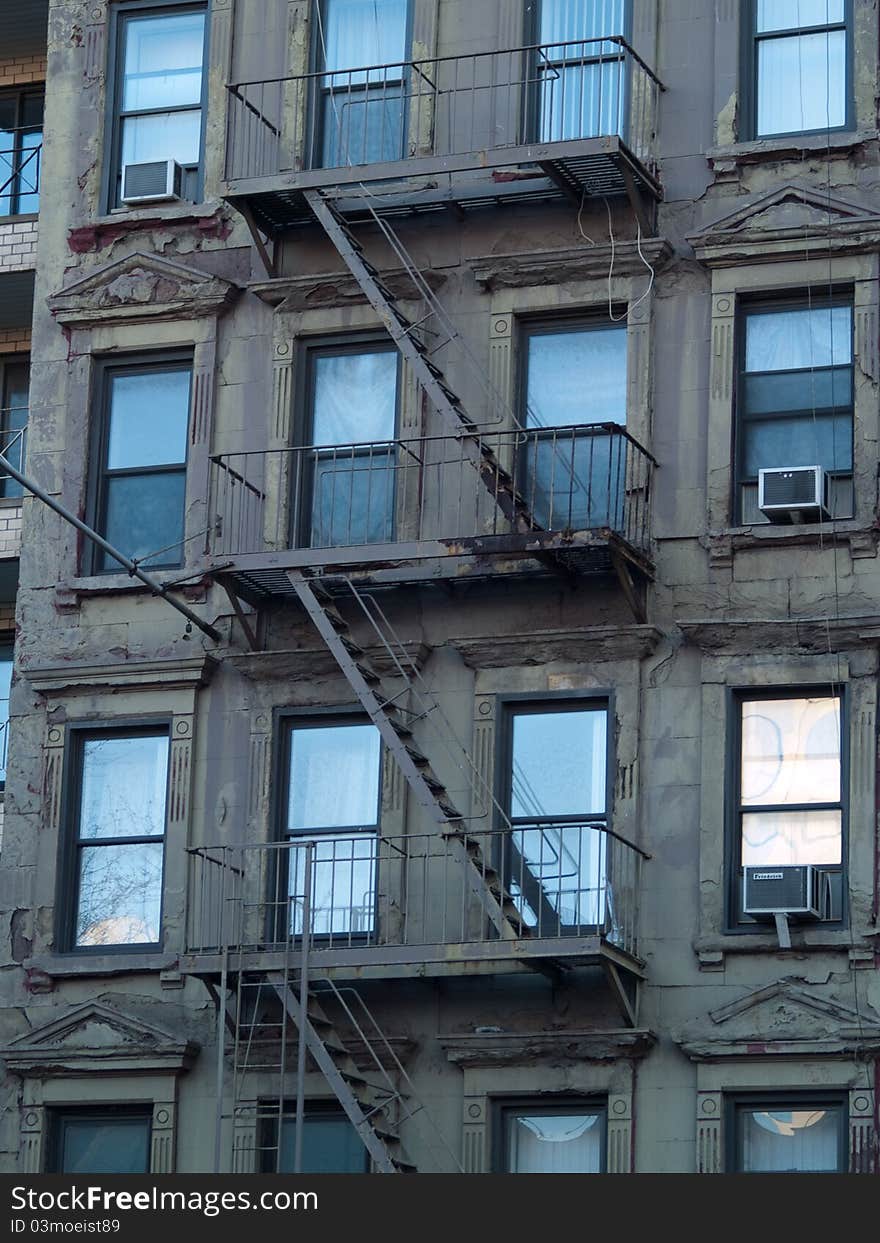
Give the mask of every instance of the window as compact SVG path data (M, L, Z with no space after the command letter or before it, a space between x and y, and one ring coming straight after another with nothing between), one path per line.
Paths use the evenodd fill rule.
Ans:
M121 205L122 171L124 166L174 159L183 169L183 197L195 201L201 196L200 167L202 156L205 77L203 70L206 35L206 6L168 6L139 2L119 6L116 27L115 117L109 198L111 207Z
M407 0L322 0L316 6L316 66L321 76L317 80L317 140L314 145L316 164L324 168L399 160L404 154L406 103L406 66L402 63L409 60L409 5Z
M379 823L381 754L380 737L376 727L357 718L330 720L324 717L290 721L287 725L283 830L283 836L290 844L286 902L289 906L288 929L294 936L303 934L307 845L311 843L311 884L309 888L309 924L314 936L353 942L369 935L374 930L376 897L376 860Z
M760 695L743 694L737 697L736 834L732 902L739 921L752 923L741 912L742 867L751 866L813 865L825 871L832 896L829 917L841 918L845 825L843 793L845 767L842 740L842 698L840 694L772 692Z
M97 529L110 543L148 567L173 567L183 564L186 466L192 363L182 360L108 367L103 374L103 416L97 448L100 465L94 499ZM118 563L106 553L96 549L93 564L95 572L118 572Z
M537 82L537 113L535 129L540 143L617 134L623 135L627 101L627 75L623 51L618 43L603 40L605 35L623 36L627 34L629 3L625 0L535 0L531 6L533 33L527 40L542 46L536 55L531 79Z
M3 453L14 466L21 469L24 457L24 438L28 420L29 404L29 361L24 358L0 363L0 443ZM22 496L22 486L9 475L0 476L0 496L10 498Z
M30 88L0 93L0 217L37 213L39 209L39 192L42 149L44 96L42 88Z
M627 464L627 440L596 424L626 424L627 338L625 324L559 322L525 326L522 356L525 372L520 388L525 398L520 422L529 430L518 462L519 488L538 524L548 530L582 530L598 527L623 528Z
M850 122L852 0L751 0L746 17L752 98L746 93L746 133L755 138L845 128ZM749 104L753 115L748 117Z
M821 465L830 476L830 504L832 517L849 516L853 511L853 313L851 299L824 300L820 298L785 303L746 305L741 318L740 347L740 378L737 399L737 435L736 440L738 521L749 523L767 521L757 508L758 469Z
M394 538L395 460L395 435L398 400L399 356L394 346L383 344L318 348L309 351L307 365L308 383L305 441L308 448L300 454L301 468L295 471L293 507L299 530L299 546L330 547L390 542Z
M512 829L507 865L509 888L521 906L524 918L538 936L553 936L597 927L605 921L606 895L606 869L605 828L608 802L608 751L607 704L558 705L527 703L511 709L509 719L507 806Z
M364 1174L370 1171L367 1151L352 1123L342 1111L335 1108L309 1105L304 1116L301 1152L301 1174L340 1173ZM296 1126L294 1117L286 1116L281 1119L281 1135L280 1150L276 1152L277 1119L269 1119L266 1128L261 1164L263 1172L293 1173L295 1168L295 1142Z
M587 1101L579 1103L571 1101L548 1107L545 1101L533 1105L501 1106L497 1113L501 1136L500 1172L511 1173L582 1174L605 1172L606 1126L605 1109Z
M144 1174L150 1172L151 1114L136 1109L88 1110L54 1111L50 1124L47 1172L63 1174Z
M70 948L89 949L129 946L159 946L161 939L161 912L169 746L168 729L142 729L129 731L74 731L71 744L72 766L69 800L69 861L64 896L71 896Z
M843 1096L838 1094L790 1094L771 1098L735 1097L728 1100L728 1172L751 1173L844 1173L847 1168L847 1112Z

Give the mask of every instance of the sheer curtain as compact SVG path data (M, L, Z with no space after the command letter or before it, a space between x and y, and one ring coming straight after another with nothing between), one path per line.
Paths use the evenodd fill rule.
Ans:
M509 1117L508 1124L509 1173L598 1173L601 1169L601 1153L602 1133L601 1120L598 1115L573 1114L569 1115L533 1115L520 1114Z
M806 1109L797 1111L747 1112L743 1118L743 1171L748 1172L828 1172L838 1170L840 1110Z
M756 13L758 98L756 131L758 136L808 131L844 126L846 119L846 31L838 30L765 38L759 37L776 31L801 29L844 22L845 0L758 0Z
M545 45L545 55L554 67L543 72L541 57L537 65L543 77L541 100L541 141L555 141L623 132L626 97L624 63L618 59L618 45L608 42L590 42L608 35L624 35L627 0L541 0L538 43Z

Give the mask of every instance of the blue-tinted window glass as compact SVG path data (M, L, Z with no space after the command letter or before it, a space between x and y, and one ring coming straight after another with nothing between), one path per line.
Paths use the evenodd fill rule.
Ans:
M13 654L11 649L0 649L0 784L5 784L8 746L9 722L9 705L13 664Z
M349 827L356 828L372 826L377 823L380 755L380 735L372 723L310 728L295 728L290 731L290 787L287 831L293 834L313 830Z
M755 137L844 127L847 121L848 85L846 13L844 0L758 0L756 8L756 76Z
M202 68L205 22L204 11L168 15L132 18L126 22L122 101L125 112L167 108L200 103L202 88Z
M306 1174L335 1173L364 1173L367 1169L366 1149L348 1118L344 1116L314 1114L304 1118L303 1127L301 1173ZM282 1122L280 1161L280 1171L286 1173L294 1172L295 1122L285 1118Z
M527 349L527 424L531 427L553 427L609 422L626 423L627 343L625 325L596 328L569 328L529 333Z
M191 374L188 368L164 371L153 370L139 374L124 374L111 376L110 420L107 467L111 470L180 463L186 460L187 434Z
M180 565L182 553L185 484L185 471L153 474L148 473L109 477L106 484L106 514L104 534L108 541L128 556L142 560L145 568ZM121 568L110 554L100 553L98 565L100 570L117 571Z
M61 1136L58 1173L73 1174L143 1174L149 1171L150 1121L147 1116L135 1118L60 1118L58 1124L61 1129Z

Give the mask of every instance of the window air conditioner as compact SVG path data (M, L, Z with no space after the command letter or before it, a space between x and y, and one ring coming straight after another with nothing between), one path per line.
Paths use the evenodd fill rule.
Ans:
M758 473L758 509L773 522L800 522L806 520L818 520L830 517L828 498L828 476L820 466L760 469Z
M823 878L828 888L828 877L812 865L792 866L748 866L744 869L743 892L743 912L753 917L771 917L779 914L817 919L821 917L823 908L821 889Z
M127 204L178 200L182 197L181 193L183 170L174 159L143 163L122 165L122 188L121 201Z

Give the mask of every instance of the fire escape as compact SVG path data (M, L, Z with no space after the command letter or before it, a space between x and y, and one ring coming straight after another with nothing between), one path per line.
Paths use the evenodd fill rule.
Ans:
M597 816L565 831L552 826L532 834L513 824L382 605L387 590L469 576L612 576L639 622L645 620L645 593L652 574L649 520L653 457L618 424L542 429L525 427L484 377L451 318L390 223L391 218L550 199L626 195L645 234L660 192L651 150L660 83L622 38L527 48L229 86L226 197L242 212L269 269L273 244L315 224L323 230L420 386L441 433L374 444L231 453L214 457L211 573L226 588L251 647L260 647L259 610L281 600L299 604L313 624L406 783L421 831L404 835L207 846L191 851L187 971L206 980L218 1007L218 1169L226 1076L232 1071L231 1116L237 1168L281 1168L284 1126L293 1120L295 1161L301 1148L305 1074L320 1071L360 1137L377 1173L411 1169L401 1146L401 1127L427 1118L401 1059L353 982L460 972L564 972L576 967L601 967L628 1024L636 1025L641 977L636 918L644 853ZM486 398L477 416L454 391L437 360L453 354L474 371ZM362 223L390 249L409 286L402 299L366 252ZM373 137L377 121L398 126L397 151ZM403 300L421 307L414 318L400 307Z

